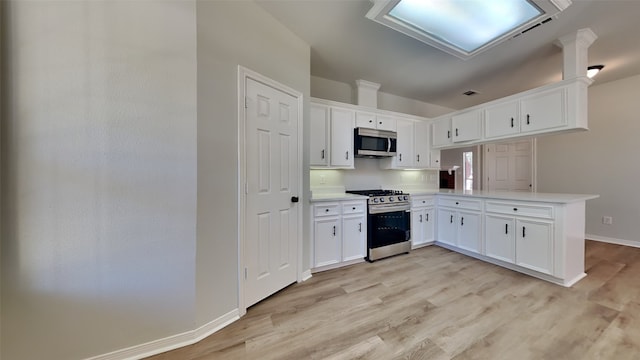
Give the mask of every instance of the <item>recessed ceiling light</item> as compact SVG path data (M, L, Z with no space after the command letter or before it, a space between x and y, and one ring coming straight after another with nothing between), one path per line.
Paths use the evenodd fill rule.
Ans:
M598 74L604 67L604 65L592 65L594 66L589 66L587 69L587 76L588 78L592 78Z
M370 0L375 4L367 14L368 18L415 38L425 43L465 60L503 41L541 21L557 14L571 4L571 0L410 0Z

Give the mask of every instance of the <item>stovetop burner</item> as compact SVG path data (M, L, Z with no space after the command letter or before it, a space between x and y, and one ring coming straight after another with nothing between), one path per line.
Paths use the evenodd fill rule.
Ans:
M403 191L399 190L390 190L378 189L375 189L371 190L349 190L345 192L350 193L351 193L359 195L364 195L372 197L373 196L399 195L404 195L405 193Z

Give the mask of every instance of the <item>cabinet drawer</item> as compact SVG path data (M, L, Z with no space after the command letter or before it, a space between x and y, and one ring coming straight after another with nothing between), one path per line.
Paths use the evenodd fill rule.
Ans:
M363 213L366 211L366 204L363 202L352 202L350 203L343 203L342 208L342 213L346 215L346 214L350 214Z
M543 218L552 219L554 215L554 209L553 205L536 205L521 203L507 203L503 202L487 201L485 205L485 210L489 212L513 215L522 216Z
M338 203L325 203L327 204L316 205L314 208L314 216L331 216L340 215L341 211L340 206Z
M437 203L441 206L463 209L474 210L478 211L482 210L482 200L467 199L457 198L451 198L448 197L444 198L440 198Z
M412 208L420 208L424 207L433 206L434 204L434 200L433 196L412 196L411 200L411 204Z

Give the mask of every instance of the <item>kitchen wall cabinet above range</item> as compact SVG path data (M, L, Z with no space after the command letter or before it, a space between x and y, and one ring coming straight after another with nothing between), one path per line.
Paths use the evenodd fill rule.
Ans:
M432 149L431 142L431 119L416 116L369 108L315 98L311 100L310 118L310 166L315 169L328 168L354 169L353 150L354 128L360 127L397 132L397 155L380 159L380 167L387 169L440 169L440 149Z
M356 123L355 127L361 127L389 131L396 131L396 119L390 116L378 115L374 113L358 111L356 111Z
M351 109L323 105L312 103L310 107L310 166L314 168L354 168L353 151L353 131L355 124L355 111Z
M582 130L588 130L587 113L588 102L587 93L591 80L584 77L569 80L565 80L510 96L466 109L434 119L433 130L433 148L449 148L491 142L498 140L509 140L526 137L577 131Z

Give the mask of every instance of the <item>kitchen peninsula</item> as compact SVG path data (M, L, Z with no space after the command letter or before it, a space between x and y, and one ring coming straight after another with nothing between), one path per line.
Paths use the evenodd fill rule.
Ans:
M414 190L409 191L413 199L431 198L434 208L435 220L433 228L433 244L488 262L560 285L567 287L571 286L586 276L584 268L585 216L585 202L599 195L551 193L472 191L440 190ZM313 202L336 201L335 197L322 198L314 196Z

